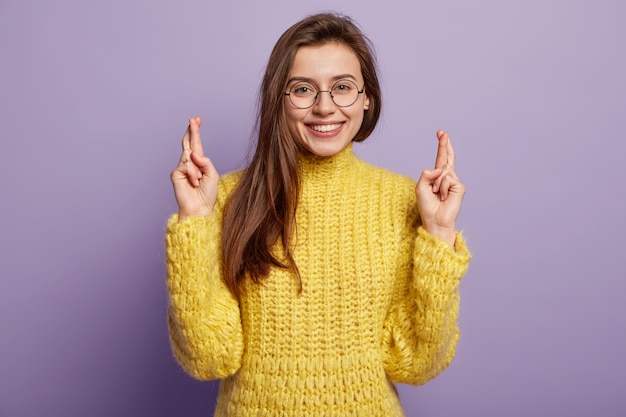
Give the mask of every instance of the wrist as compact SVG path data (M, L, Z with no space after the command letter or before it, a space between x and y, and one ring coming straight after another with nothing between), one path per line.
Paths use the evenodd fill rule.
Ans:
M212 214L212 210L203 210L191 212L187 211L180 210L178 214L178 221L179 223L183 221L189 217L199 217L208 216Z
M425 231L431 235L436 237L453 247L455 246L456 236L456 230L454 227L450 228L423 224L422 228L423 227Z

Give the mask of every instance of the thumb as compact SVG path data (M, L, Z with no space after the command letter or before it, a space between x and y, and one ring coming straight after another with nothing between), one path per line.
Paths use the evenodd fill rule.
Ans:
M421 186L429 186L433 184L436 179L440 176L442 172L442 168L438 168L436 169L428 170L424 170L419 178L417 183L418 187Z

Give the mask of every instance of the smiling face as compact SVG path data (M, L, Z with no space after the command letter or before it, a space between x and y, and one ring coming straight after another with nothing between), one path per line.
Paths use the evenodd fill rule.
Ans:
M365 110L369 109L369 99L366 92L359 94L354 104L347 107L340 107L335 104L328 92L320 92L314 104L309 108L301 109L293 105L289 97L285 96L285 110L287 123L291 134L300 144L313 154L320 156L331 156L340 152L352 141L362 124ZM296 84L303 82L314 87L316 91L328 91L334 87L340 81L351 81L361 90L364 84L359 60L353 51L343 43L332 42L319 45L299 47L290 72L287 93Z

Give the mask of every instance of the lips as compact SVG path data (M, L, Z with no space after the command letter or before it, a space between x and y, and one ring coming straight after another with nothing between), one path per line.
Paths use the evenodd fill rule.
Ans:
M338 129L342 126L342 123L335 123L331 124L308 124L308 127L317 132L324 133L326 133L331 132Z

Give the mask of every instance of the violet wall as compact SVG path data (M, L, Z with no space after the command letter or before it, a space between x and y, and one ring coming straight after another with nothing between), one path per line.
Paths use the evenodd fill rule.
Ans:
M625 137L626 59L624 53L626 4L620 1L509 0L381 2L268 0L261 2L154 1L0 0L0 417L72 416L210 416L217 384L196 382L185 375L172 359L167 339L163 244L164 221L176 208L168 176L177 161L187 117L202 114L205 148L222 172L242 166L251 133L257 87L270 50L282 30L309 13L331 9L353 15L375 43L380 60L385 98L384 119L371 141L356 148L363 159L415 177L434 162L437 128L449 130L457 151L458 172L468 189L460 222L475 256L462 288L462 338L454 364L438 378L423 387L399 387L408 416L626 416L624 390L626 330L624 253L626 248Z

